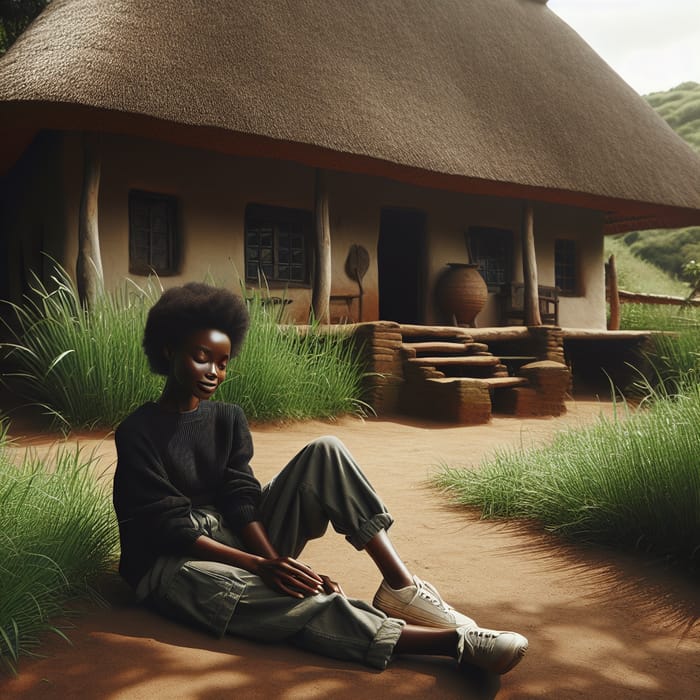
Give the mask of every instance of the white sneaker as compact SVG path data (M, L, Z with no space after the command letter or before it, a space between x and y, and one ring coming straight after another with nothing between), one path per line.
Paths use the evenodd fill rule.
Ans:
M439 628L454 629L461 627L477 627L476 622L472 619L460 613L444 602L434 586L414 576L414 584L400 589L393 589L383 581L374 597L373 606L391 617L401 619L410 624Z
M457 630L459 635L457 660L459 665L473 665L478 666L492 673L505 674L518 664L528 649L528 640L523 636L514 632L492 630L471 626L467 626Z

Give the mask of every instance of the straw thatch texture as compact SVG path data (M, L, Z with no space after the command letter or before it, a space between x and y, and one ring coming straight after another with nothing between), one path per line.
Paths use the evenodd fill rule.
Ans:
M683 208L700 221L700 159L604 61L542 2L525 0L192 0L55 0L0 62L0 110L23 103L64 103L150 117L198 128L209 127L327 149L444 175Z

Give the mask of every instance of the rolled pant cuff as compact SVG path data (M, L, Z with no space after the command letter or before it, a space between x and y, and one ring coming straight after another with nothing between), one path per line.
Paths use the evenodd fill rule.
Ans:
M364 523L356 532L351 535L346 536L347 541L358 550L362 550L369 541L381 530L388 530L394 521L392 517L387 513L380 513L375 515Z
M402 629L406 623L402 620L391 618L387 618L379 629L371 643L365 660L368 665L383 671L387 666L392 656L395 647L401 634Z

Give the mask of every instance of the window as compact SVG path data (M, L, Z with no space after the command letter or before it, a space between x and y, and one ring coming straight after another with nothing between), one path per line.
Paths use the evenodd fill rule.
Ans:
M557 239L555 242L555 284L560 290L561 294L575 295L578 291L576 249L576 241L567 239Z
M304 284L309 282L308 242L312 226L312 217L309 211L253 204L246 206L245 221L245 252L246 280L257 281L263 276L267 281Z
M141 191L133 190L129 194L129 271L134 274L145 275L153 273L160 275L172 275L177 273L178 262L177 217L177 198L169 196Z
M470 227L466 235L466 241L472 262L479 264L479 270L487 285L492 290L512 281L513 249L513 233L509 230L487 227Z

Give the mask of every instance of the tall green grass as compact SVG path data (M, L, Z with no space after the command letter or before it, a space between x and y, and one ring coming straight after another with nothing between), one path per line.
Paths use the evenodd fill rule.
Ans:
M622 329L665 331L652 337L652 345L646 356L647 363L651 368L651 372L643 379L636 383L636 394L648 395L655 400L660 397L667 398L679 392L683 386L700 382L700 308L693 306L674 306L631 304L622 304L621 309L621 325ZM659 390L650 393L649 384Z
M643 398L640 408L634 410L621 403L614 418L602 418L592 427L562 431L549 446L538 449L501 451L476 469L444 464L434 480L455 502L479 508L483 516L533 520L549 531L578 540L640 550L684 566L700 579L700 471L697 460L697 447L700 442L700 310L696 308L622 304L622 328L667 331L653 336L653 346L647 356L652 376L639 375L635 395Z
M301 328L279 325L276 314L264 305L262 297L255 295L250 303L251 327L241 353L229 366L226 380L217 391L217 399L239 403L250 419L260 421L289 419L330 418L349 413L363 413L366 407L361 400L363 369L348 335L341 333L328 333L318 325Z
M639 550L689 568L697 578L700 574L700 473L696 454L700 443L700 386L688 383L674 400L656 400L643 410L622 409L614 418L601 418L591 427L561 432L549 447L502 451L476 469L444 464L434 480L456 503L479 508L484 517L532 519L548 531L581 541Z
M694 331L700 328L700 307L687 305L683 306L644 304L630 304L626 303L620 305L621 313L621 330L653 330L677 332Z
M114 427L135 407L159 395L162 379L150 373L140 343L148 310L161 293L160 287L152 279L142 288L128 282L113 293L103 295L89 313L80 303L75 285L63 268L56 268L49 287L35 278L32 294L27 297L23 305L12 305L15 319L11 329L16 342L3 345L4 363L10 368L6 375L12 389L51 417L54 425L65 430L101 426Z
M128 281L115 292L105 294L90 312L81 306L75 286L66 272L57 269L50 288L36 280L32 294L23 305L13 305L15 320L12 326L15 341L4 346L4 363L11 368L6 377L10 387L31 403L41 406L57 426L65 430L115 426L136 407L159 396L164 379L150 373L141 345L147 312L160 295L161 289L154 279L141 288ZM253 295L250 305L251 327L241 355L229 365L229 378L217 393L216 399L239 402L252 420L328 418L347 413L361 413L364 409L361 398L363 369L346 334L326 333L321 326L312 326L302 332L292 327L280 327L277 310L259 295Z
M115 556L118 534L106 483L96 478L93 458L82 454L78 448L57 450L50 459L43 460L28 452L19 466L12 463L8 453L5 431L0 434L0 667L14 671L19 656L33 652L41 634L51 629L64 636L63 632L53 625L57 616L64 616L76 598L94 595L90 586L97 575L111 568Z

